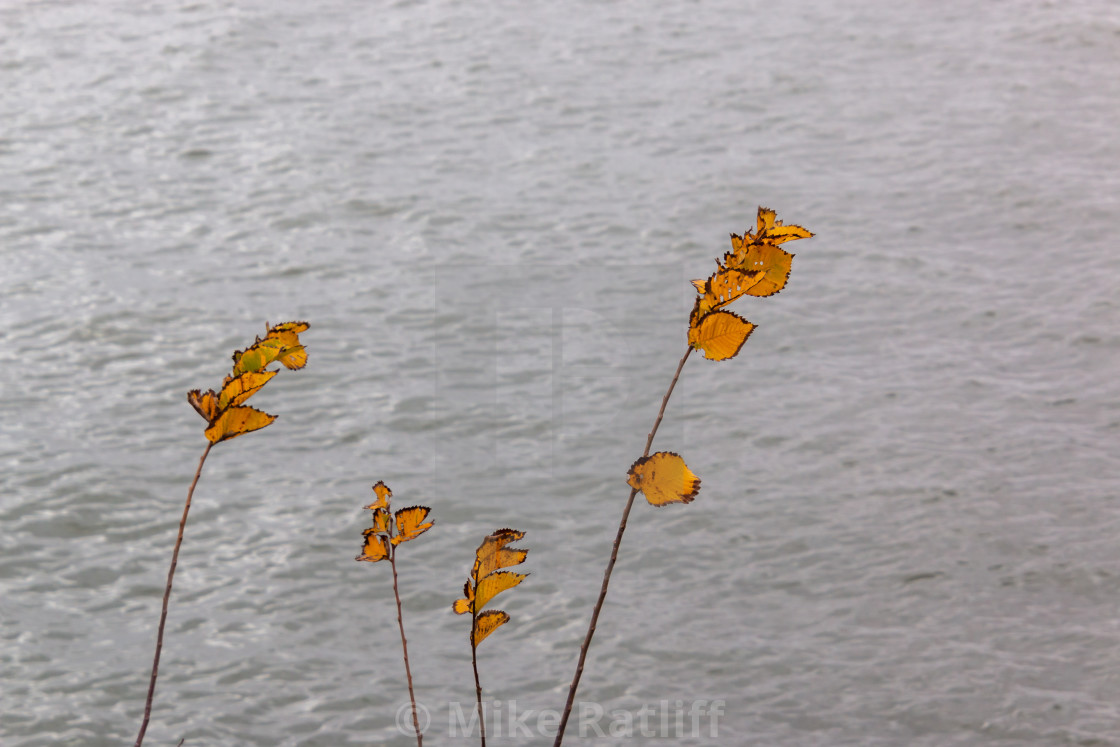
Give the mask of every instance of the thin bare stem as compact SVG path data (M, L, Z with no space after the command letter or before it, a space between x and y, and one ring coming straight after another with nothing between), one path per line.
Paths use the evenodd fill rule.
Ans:
M403 625L402 605L399 594L397 572L395 562L395 546L389 556L393 575L393 586L397 609L397 618L401 636L403 657L412 711L412 717L414 728L419 746L422 747L422 733L419 725L417 708L407 649L407 642Z
M613 545L611 555L605 571L598 599L593 610L588 630L580 650L576 672L571 683L568 696L554 743L554 747L561 745L568 720L574 704L575 697L584 668L586 658L607 593L610 580L617 558L620 545L638 489L632 489L627 500ZM652 428L648 435L643 457L648 457L653 440L663 418L670 397L676 385L682 370L692 350L691 345L680 360L673 378L663 398L660 409Z
M481 742L481 747L485 747L486 741L484 711L482 701L482 691L477 664L477 647L474 640L474 633L477 616L476 613L472 621L472 631L471 635L472 653L472 663L476 687L477 710L479 722Z
M161 616L158 628L156 646L143 719L138 736L135 743L135 747L141 747L149 722L156 684L171 591L173 578L176 569L180 547L184 536L184 530L194 491L200 476L203 465L214 443L209 443L201 457L193 480L190 486L179 526L178 533L173 552L163 598Z

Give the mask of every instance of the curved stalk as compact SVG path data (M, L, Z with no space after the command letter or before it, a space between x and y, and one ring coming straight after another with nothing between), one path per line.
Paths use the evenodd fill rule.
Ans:
M482 690L477 665L477 648L473 638L474 624L472 619L472 632L471 636L472 650L472 663L476 687L477 712L479 720L481 747L485 747L486 743L484 712L482 701Z
M571 683L566 703L554 743L554 747L561 745L568 720L574 704L574 700L583 671L588 650L595 632L599 616L605 601L612 572L616 562L620 545L638 489L632 489L625 506L613 545L611 555L605 571L598 599L593 610L588 630L580 650L576 672ZM676 385L682 370L692 350L690 345L680 360L673 378L663 398L660 409L652 428L648 435L643 457L648 457L654 437L663 418L668 401Z
M135 747L141 747L149 722L158 672L159 662L163 643L164 633L173 579L177 564L181 544L194 490L199 479L203 465L214 443L209 443L201 457L193 480L190 486L179 526L178 533L173 552L163 598L161 616L158 628L156 646L143 718L139 733L135 743Z
M395 555L396 547L392 548L392 553L389 558L393 575L393 587L397 608L397 618L401 636L403 657L411 705L412 711L412 720L419 747L422 747L422 736L418 720L417 708L407 649L407 642L403 625L402 603L399 596L397 570L395 564Z

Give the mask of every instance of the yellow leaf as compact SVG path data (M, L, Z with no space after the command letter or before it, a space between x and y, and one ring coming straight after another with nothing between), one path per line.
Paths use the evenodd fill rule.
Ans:
M266 340L274 340L282 344L282 352L275 358L287 368L293 370L305 367L307 360L307 353L299 341L298 334L309 329L309 323L302 322L290 322L278 325L269 330Z
M214 444L266 427L274 421L276 417L247 406L235 406L224 410L217 419L205 432L207 439Z
M768 229L773 228L776 216L776 212L771 209L760 206L757 213L757 231L761 234Z
M671 452L659 452L647 457L639 458L631 467L628 473L628 483L632 488L641 491L651 505L662 506L672 503L691 503L700 490L700 479L689 469L684 461L678 454Z
M283 349L276 359L283 365L290 370L296 370L305 366L308 358L305 348L301 344L293 347Z
M272 371L262 371L264 372L246 373L236 377L227 377L223 383L223 387L218 397L218 409L224 411L227 407L241 405L267 383L278 372Z
M520 584L528 574L521 574L505 571L499 571L490 574L477 583L476 596L474 602L476 611L482 609L496 595Z
M195 410L210 424L216 419L219 413L218 402L217 396L213 390L209 390L204 393L197 389L188 392L187 397L188 401Z
M524 561L528 551L514 548L506 549L506 545L524 538L524 532L507 528L502 528L486 537L476 553L476 560L471 573L476 582L498 569L518 564Z
M789 253L772 243L755 243L746 241L740 236L732 234L733 251L724 255L724 264L725 268L748 272L761 272L764 276L748 290L747 294L758 297L773 295L784 288L789 276L794 255Z
M457 614L464 614L469 612L473 612L473 604L475 597L474 589L470 581L464 583L463 591L465 598L458 599L453 605L453 611Z
M413 539L421 535L433 526L435 522L423 522L430 512L430 508L423 506L414 506L398 510L395 515L396 521L397 535L393 537L392 541L394 545Z
M378 508L373 510L372 518L373 522L372 531L388 534L391 528L391 515L387 509Z
M388 509L389 505L389 499L392 495L392 491L388 487L383 481L380 481L372 487L377 497L377 501L364 507L367 509L380 509L378 508Z
M477 646L497 628L509 621L509 615L503 611L497 610L492 610L481 613L474 621L471 637L472 645Z
M723 310L710 313L696 321L696 309L694 309L692 323L689 330L688 341L692 347L703 351L707 359L718 361L732 358L738 353L755 326L732 312Z
M794 225L786 226L780 221L775 221L776 212L768 208L759 207L757 221L757 233L753 237L748 234L748 238L753 238L756 243L765 243L778 244L793 240L813 237L813 233L802 227Z
M361 553L354 559L360 561L378 562L389 557L389 546L388 542L384 536L377 533L375 529L369 529L364 532L365 542Z

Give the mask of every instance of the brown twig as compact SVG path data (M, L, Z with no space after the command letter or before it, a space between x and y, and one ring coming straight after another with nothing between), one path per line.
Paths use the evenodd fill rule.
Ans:
M158 672L159 662L163 643L164 633L173 578L176 568L180 548L183 538L185 525L190 507L195 487L199 479L203 465L214 443L209 443L201 457L193 480L189 489L180 523L171 561L162 603L162 610L158 629L156 646L142 724L134 747L141 747L149 722Z
M394 546L389 557L393 575L393 586L397 609L397 616L402 642L403 657L411 705L413 723L419 747L422 747L422 734L420 729L416 704L407 648L407 642L403 625L402 605L399 594L397 572L395 562L395 555L396 547Z
M584 668L586 658L607 593L611 575L616 562L619 548L638 489L632 489L625 506L613 545L611 555L605 571L598 599L593 610L588 630L580 650L576 672L571 683L568 696L554 743L554 747L561 745L568 720L574 704L575 697ZM668 401L676 385L682 370L692 350L691 345L680 360L673 378L663 398L659 412L651 430L648 435L643 457L648 457L654 437L663 418Z
M476 687L477 710L479 721L481 743L481 747L485 747L486 741L484 711L482 703L482 691L477 664L477 648L474 637L475 623L477 619L477 613L473 613L471 638L472 652L472 663Z

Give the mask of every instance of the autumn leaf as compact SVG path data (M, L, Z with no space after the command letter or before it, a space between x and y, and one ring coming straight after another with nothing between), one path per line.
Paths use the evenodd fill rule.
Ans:
M688 337L689 346L702 351L707 359L717 361L733 358L737 354L756 325L746 321L732 312L724 310L713 312L701 317L695 322L698 315L694 309L693 317L694 321L690 327Z
M472 631L471 637L473 646L477 647L479 643L491 634L496 629L510 620L510 616L506 612L499 610L490 610L481 613L475 621Z
M378 498L375 502L363 508L375 510L379 508L387 509L389 505L388 501L392 495L392 491L387 487L383 481L379 481L372 488Z
M397 533L392 539L394 545L416 538L432 527L435 522L423 522L430 512L430 508L423 506L414 506L399 510L394 514L395 518Z
M213 423L219 413L218 404L218 397L212 389L204 393L197 389L189 391L187 396L188 401L197 412L207 421L208 425Z
M747 271L723 268L704 281L693 280L693 284L697 286L702 295L698 301L698 314L703 316L732 302L745 294L759 295L752 290L767 278L761 270Z
M223 410L216 420L205 432L207 439L214 444L263 428L271 424L277 417L247 406L234 406Z
M511 543L523 538L525 532L504 528L493 533L486 538L476 553L476 561L471 575L479 578L483 578L496 570L520 564L527 558L528 550L506 547Z
M508 571L498 571L488 575L478 583L474 603L477 608L484 608L487 603L501 592L519 585L529 574L520 574Z
M227 377L223 384L223 388L218 397L218 410L224 410L230 406L241 405L260 389L279 372L273 371L264 371L255 373L246 373L236 377Z
M772 244L778 244L793 240L813 237L813 233L802 227L794 225L786 226L780 221L775 220L777 214L773 210L759 206L756 225L758 230L754 238L763 239Z
M732 234L733 251L724 255L724 266L728 269L748 273L761 273L761 277L746 290L746 294L758 297L771 296L784 288L788 280L794 255L771 243L757 243L749 242L742 237Z
M375 527L364 531L365 542L361 553L354 560L363 561L375 562L389 558L389 543L386 537L378 532Z
M373 510L372 519L372 524L374 531L381 533L392 534L392 515L387 508L378 508Z
M683 459L678 454L671 452L658 452L647 457L639 458L631 467L628 473L628 483L632 488L641 491L651 505L662 506L672 503L691 503L700 490L700 480L687 466Z

